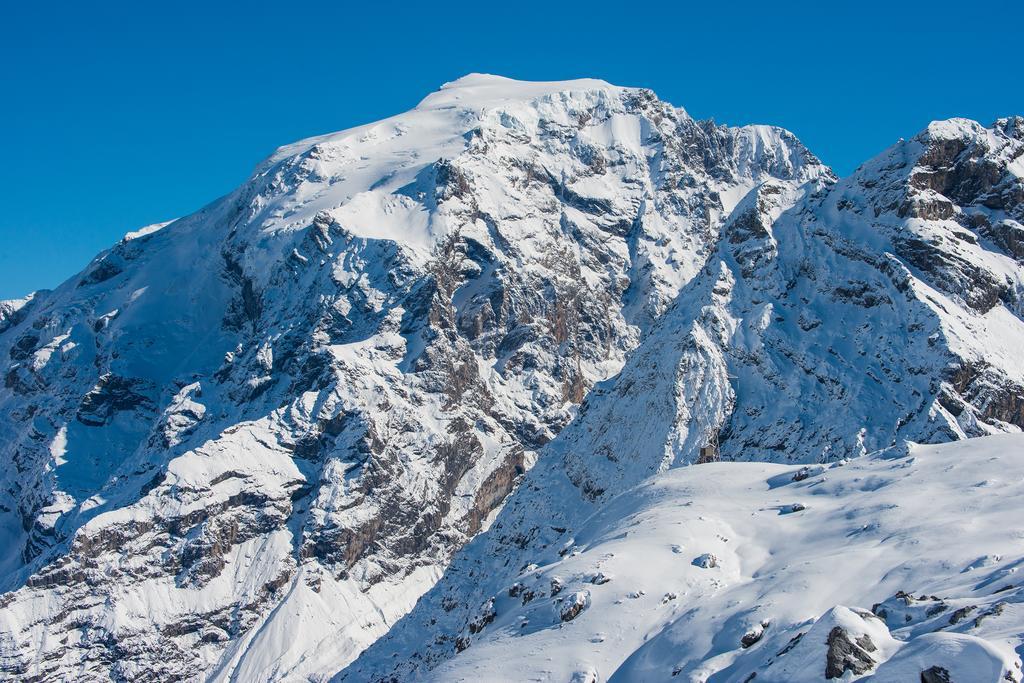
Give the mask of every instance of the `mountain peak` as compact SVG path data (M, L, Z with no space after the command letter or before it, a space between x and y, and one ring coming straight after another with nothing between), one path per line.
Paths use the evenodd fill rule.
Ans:
M617 93L627 89L612 85L602 80L585 78L561 81L523 81L490 74L472 73L440 86L439 90L429 95L420 102L416 109L432 109L456 107L476 108L492 106L510 101L526 101L561 92L602 91Z
M978 136L986 133L985 127L977 121L961 117L955 117L947 119L932 121L922 133L922 137L926 137L933 140L944 140Z

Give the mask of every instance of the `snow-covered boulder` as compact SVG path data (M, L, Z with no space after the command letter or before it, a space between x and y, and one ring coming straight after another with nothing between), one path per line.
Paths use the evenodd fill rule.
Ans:
M692 564L697 567L705 569L714 568L719 566L719 559L712 553L703 553L693 559Z
M566 622L574 620L585 610L590 606L591 600L590 591L577 591L560 600L559 606L559 617L561 621Z

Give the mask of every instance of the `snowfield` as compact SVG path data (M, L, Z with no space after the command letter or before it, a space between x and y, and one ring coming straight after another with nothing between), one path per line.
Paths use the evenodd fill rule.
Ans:
M759 463L715 463L668 470L613 498L545 550L514 556L524 567L507 573L507 585L483 602L479 631L463 633L465 650L423 677L435 681L650 681L794 683L828 680L915 681L932 666L947 670L951 682L1019 681L1024 639L1024 586L1018 571L1024 562L1024 436L1009 435L974 439L953 444L892 449L845 462L807 468ZM856 643L850 655L828 641ZM580 603L580 610L568 618L565 606ZM421 642L430 642L434 633L419 633ZM421 645L409 641L407 657Z

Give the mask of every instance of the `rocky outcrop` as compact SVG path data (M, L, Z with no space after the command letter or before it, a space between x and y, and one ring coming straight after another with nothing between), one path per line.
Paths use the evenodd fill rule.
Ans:
M590 596L588 592L584 591L579 591L560 599L559 606L559 617L562 622L567 622L575 619L590 605Z
M953 683L948 670L942 667L937 666L933 666L921 672L920 679L921 683Z
M849 633L841 627L837 626L831 630L826 641L827 647L825 666L825 679L842 678L848 671L857 677L868 672L877 664L871 654L877 650L869 635L864 634L855 640L851 638Z

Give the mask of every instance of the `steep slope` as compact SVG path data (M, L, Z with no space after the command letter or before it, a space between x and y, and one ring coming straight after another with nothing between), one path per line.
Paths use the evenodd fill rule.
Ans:
M430 670L472 645L480 606L514 583L523 568L551 548L571 548L573 535L614 496L671 467L698 462L701 446L719 442L721 459L811 463L845 460L909 441L940 442L1002 431L1020 432L1024 381L1019 352L1024 335L1020 313L1021 271L1012 236L1022 228L1022 119L1007 119L988 129L963 120L935 123L913 140L901 142L838 184L826 176L802 187L766 181L739 203L726 222L718 248L630 356L623 370L588 394L575 420L540 452L538 463L486 533L460 555L439 585L399 624L346 672L348 681Z
M484 526L543 445L558 434L592 385L613 375L716 248L720 230L738 200L769 179L790 191L830 173L787 132L768 127L728 128L694 120L646 91L613 87L602 82L522 83L477 74L449 84L406 115L279 149L240 189L191 216L131 233L59 289L0 306L0 357L8 358L0 401L0 457L4 461L0 538L9 549L0 568L0 673L23 680L195 678L273 680L337 671L389 628L439 576L454 552Z
M937 446L916 446L907 451L888 451L815 469L760 463L716 463L664 472L613 498L574 532L570 542L541 551L499 591L483 602L464 636L472 645L424 677L436 681L558 680L812 683L833 678L899 682L919 681L923 671L945 669L951 681L1019 681L1024 592L1014 576L1024 560L1024 530L1015 527L1007 534L1006 520L1019 517L1024 484L1024 436L1004 435ZM963 540L950 547L950 533Z

